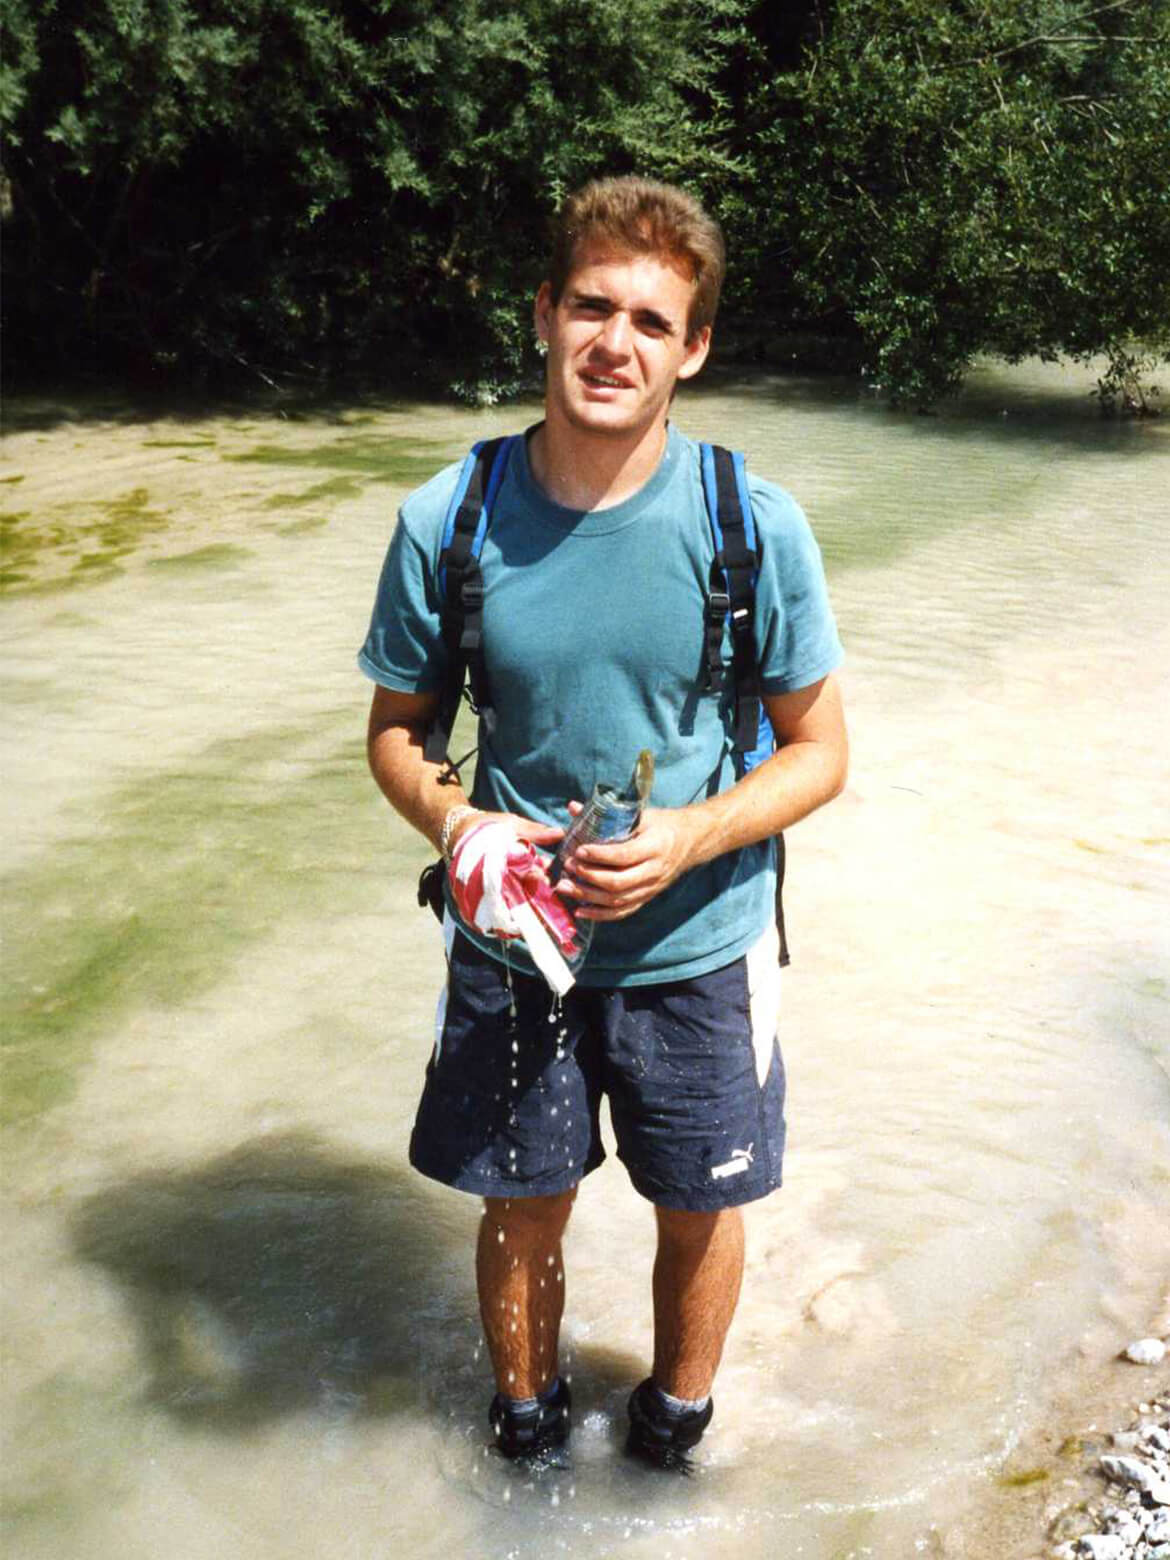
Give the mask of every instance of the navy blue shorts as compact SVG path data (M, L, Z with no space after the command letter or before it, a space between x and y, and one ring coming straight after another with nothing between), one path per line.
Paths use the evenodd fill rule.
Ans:
M573 1187L605 1159L598 1122L601 1097L607 1095L617 1150L637 1191L660 1207L709 1212L759 1199L780 1185L784 1135L784 1070L776 1037L779 973L774 930L743 958L692 980L613 989L574 988L558 1007L543 979L509 971L456 932L451 946L445 1002L410 1145L410 1161L420 1172L449 1186L484 1197L555 1195Z

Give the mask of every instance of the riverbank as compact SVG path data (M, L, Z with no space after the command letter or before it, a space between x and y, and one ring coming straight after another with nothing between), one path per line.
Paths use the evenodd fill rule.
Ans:
M1040 1421L1027 1430L1000 1468L990 1471L984 1490L974 1492L969 1510L946 1535L937 1552L948 1560L1153 1560L1170 1560L1170 1530L1162 1537L1162 1524L1170 1525L1166 1485L1156 1482L1153 1497L1111 1479L1101 1459L1121 1456L1140 1459L1154 1482L1164 1480L1170 1439L1170 1351L1147 1364L1129 1359L1124 1348L1106 1358L1087 1359L1054 1395ZM1168 1274L1165 1297L1145 1340L1164 1344L1170 1333L1170 1278ZM1110 1541L1099 1546L1090 1541L1100 1536Z

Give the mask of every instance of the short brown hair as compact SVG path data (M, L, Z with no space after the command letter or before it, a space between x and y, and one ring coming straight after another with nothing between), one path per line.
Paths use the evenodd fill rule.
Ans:
M554 304L559 302L579 245L595 241L627 253L665 256L691 270L694 291L688 314L687 339L714 322L725 269L725 250L721 229L694 197L678 187L631 175L594 180L566 198L553 223L549 282Z

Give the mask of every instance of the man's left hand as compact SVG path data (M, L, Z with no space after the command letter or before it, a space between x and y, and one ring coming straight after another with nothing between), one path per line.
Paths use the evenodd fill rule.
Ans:
M692 853L697 833L688 810L646 808L636 832L628 839L617 843L596 842L579 847L566 864L566 875L557 886L557 892L572 901L579 918L597 921L616 921L630 916L665 889L693 864ZM579 804L573 804L570 811L579 812Z

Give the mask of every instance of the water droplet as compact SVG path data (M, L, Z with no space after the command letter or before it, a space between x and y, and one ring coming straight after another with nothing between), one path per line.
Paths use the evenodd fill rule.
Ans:
M508 1380L509 1384L513 1384L515 1381L515 1371L508 1371Z
M504 1232L501 1227L497 1232L497 1238L499 1243L504 1243L505 1237Z
M555 1258L553 1255L549 1255L547 1259L547 1265L551 1267L555 1265Z
M558 1113L558 1107L554 1106L551 1109L551 1114L554 1118Z

